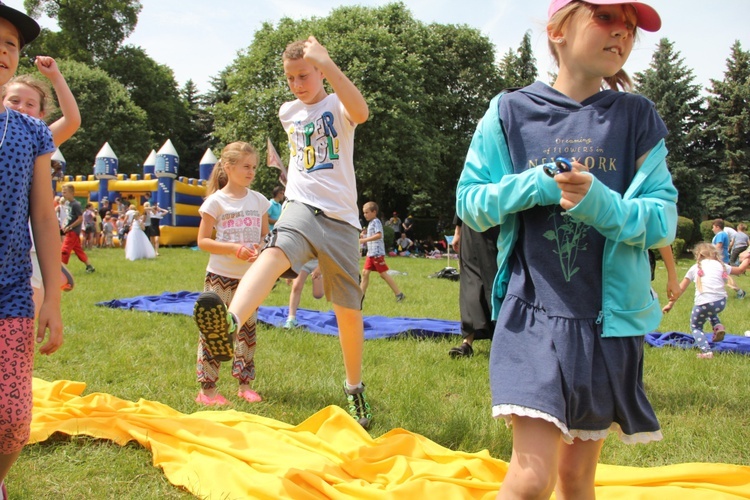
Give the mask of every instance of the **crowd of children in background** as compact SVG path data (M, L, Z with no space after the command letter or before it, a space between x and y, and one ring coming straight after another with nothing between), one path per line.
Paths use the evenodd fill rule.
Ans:
M99 210L95 210L93 203L87 203L82 215L81 245L83 249L120 247L125 249L128 236L134 227L144 232L156 256L158 257L160 232L159 220L169 211L149 202L144 202L140 211L130 202L119 198L111 204L105 197L99 205ZM62 231L70 209L70 201L66 200L64 196L57 196L54 200L55 211L58 217L59 224Z

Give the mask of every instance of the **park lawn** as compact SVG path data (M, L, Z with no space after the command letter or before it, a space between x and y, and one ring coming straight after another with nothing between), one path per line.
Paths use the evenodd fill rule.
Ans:
M64 379L86 382L88 392L105 392L127 400L153 399L187 414L202 409L193 401L198 389L195 379L196 329L191 317L118 310L95 306L95 302L170 291L201 290L208 254L187 248L163 248L159 259L128 262L121 249L95 249L89 253L97 273L87 274L76 259L69 266L76 278L76 290L63 295L65 345L51 357L36 356L35 376L49 381ZM470 452L488 449L493 457L510 460L511 432L491 417L488 381L489 341L477 341L473 359L451 360L446 353L460 337L422 339L403 337L365 342L364 375L375 417L370 432L374 438L400 426L452 449ZM611 435L601 455L601 463L644 467L690 462L708 462L750 465L750 413L746 410L750 395L750 357L722 353L712 360L697 360L693 350L646 348L645 386L662 424L665 440L648 445L626 446ZM47 441L26 447L7 479L13 499L60 498L193 498L190 494L169 484L160 470L152 466L150 452L134 444L122 447L107 441L81 437L54 436ZM263 395L265 401L254 405L236 400L236 383L224 365L218 388L233 402L231 408L297 424L327 405L341 405L344 374L338 340L334 337L259 326L255 389ZM385 282L372 275L364 307L364 314L458 320L458 283L427 277L447 265L447 260L396 257L386 260L391 268L408 274L394 277L408 298L397 304ZM741 301L731 296L722 318L730 334L750 330L750 298ZM687 331L693 291L692 286L662 323L660 331ZM264 304L270 306L287 306L289 287L281 280ZM328 310L328 302L314 300L306 288L300 307ZM666 273L660 261L654 287L663 297ZM678 273L682 278L692 260L678 260ZM750 290L750 277L738 277L739 285Z

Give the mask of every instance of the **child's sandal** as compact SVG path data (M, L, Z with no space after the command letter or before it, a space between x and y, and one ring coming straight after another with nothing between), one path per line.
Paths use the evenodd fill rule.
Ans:
M250 403L256 403L262 401L262 397L256 392L252 390L248 389L249 390L239 391L238 393L238 397Z

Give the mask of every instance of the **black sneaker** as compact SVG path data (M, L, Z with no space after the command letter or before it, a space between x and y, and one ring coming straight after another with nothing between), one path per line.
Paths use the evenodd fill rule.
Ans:
M89 264L88 263L84 272L91 273L95 272L95 268Z
M405 299L405 295L402 293L400 293L395 296L397 302L401 302Z
M364 385L349 392L345 382L344 387L344 392L348 401L348 410L350 414L363 428L367 429L369 426L372 419L371 409L366 400L364 392Z
M450 357L454 359L464 357L469 357L473 356L473 349L470 344L465 342L459 346L451 348L449 352Z
M193 316L209 355L218 361L230 361L233 356L234 333L237 328L234 317L228 310L222 299L215 292L202 292L195 303Z

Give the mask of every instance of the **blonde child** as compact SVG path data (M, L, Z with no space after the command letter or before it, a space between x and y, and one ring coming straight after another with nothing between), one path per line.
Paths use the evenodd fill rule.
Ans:
M268 232L268 209L271 203L261 194L249 189L256 172L258 156L254 148L248 143L234 142L225 147L218 162L213 169L207 185L208 196L199 209L201 220L198 236L198 247L210 253L204 284L204 292L199 300L205 300L206 296L218 298L231 305L240 280L257 258L259 245ZM257 311L253 311L239 329L232 345L227 346L216 342L214 338L201 332L197 355L197 377L201 387L195 402L205 405L223 405L228 402L218 391L216 386L219 376L220 362L232 360L232 374L239 382L238 397L249 402L261 402L261 396L250 387L255 377L254 357L256 341L256 323ZM211 237L215 228L216 236Z
M366 259L361 275L361 281L360 285L363 295L365 294L369 285L369 276L372 271L376 271L392 290L395 296L397 303L403 301L405 297L394 280L388 273L389 268L385 262L385 248L382 222L377 218L378 210L378 205L374 202L368 202L363 205L363 216L369 222L365 232L359 239L360 244L366 245Z
M334 63L327 51L313 36L288 45L282 56L287 83L296 99L280 106L279 118L289 138L290 162L286 190L287 204L257 261L244 276L228 309L220 299L207 297L195 305L194 316L202 332L222 338L227 346L230 334L250 317L271 291L278 277L290 270L293 276L311 259L318 258L322 273L326 297L332 302L338 324L345 371L344 390L350 413L363 427L369 426L372 416L370 407L366 400L362 374L364 327L361 307L362 295L359 283L358 235L360 228L356 198L357 194L353 158L355 127L368 119L369 109L359 90ZM336 93L329 95L323 85L326 78ZM217 316L227 319L218 325L211 319Z
M7 499L4 479L29 438L32 412L32 373L35 340L41 344L49 331L48 341L40 347L39 352L46 355L55 352L63 342L62 322L60 310L61 279L60 266L60 241L51 188L51 155L55 148L50 130L42 121L18 112L0 103L0 211L3 215L0 242L0 257L4 263L0 271L0 341L4 347L0 361L0 374L4 383L0 385L0 402L4 417L0 422L0 496ZM35 21L21 12L0 3L0 57L4 63L0 75L0 85L5 85L17 70L21 48L38 36L40 29ZM35 336L34 327L35 310L30 279L32 274L29 220L31 220L33 235L38 244L38 257L43 285L48 289L39 313Z
M713 352L703 331L704 324L709 320L713 330L712 342L717 343L723 341L725 334L725 328L717 315L725 309L727 301L725 286L730 274L738 275L743 273L750 264L750 260L747 255L742 254L743 261L739 267L733 267L723 262L720 252L713 244L703 242L698 244L692 249L696 262L687 272L680 284L680 288L683 293L691 282L695 282L694 304L691 315L690 327L697 346L701 352L697 354L698 358L709 359L713 357ZM670 311L677 299L672 297L662 310L665 314Z
M40 73L51 82L57 96L62 116L57 120L49 125L55 146L58 147L72 136L80 126L81 118L76 101L54 59L46 56L36 56L35 64ZM42 120L54 111L54 106L48 84L29 74L14 76L9 82L2 87L2 97L4 106ZM35 311L38 315L44 296L39 266L33 239L31 254L33 270L31 281L34 294ZM70 276L67 270L63 265L63 276ZM61 228L65 220L66 214L60 217ZM72 283L68 279L70 287L65 289L72 289Z
M73 136L80 126L81 122L81 117L75 98L60 71L55 60L51 57L38 55L35 59L35 64L40 73L48 79L52 84L62 116L57 120L49 125L55 145L58 147ZM51 114L54 110L54 106L49 88L45 82L31 75L26 74L13 77L3 88L3 101L6 106L39 119L43 119Z
M651 290L647 249L665 247L675 238L677 193L666 164L666 126L646 98L616 89L630 89L630 79L622 68L632 50L637 30L658 31L662 22L654 9L640 2L614 0L553 0L549 6L547 32L550 50L560 69L552 87L539 83L496 97L476 130L457 189L457 213L464 223L479 232L498 225L498 271L493 289L493 316L497 321L489 359L493 415L512 425L513 447L509 466L497 498L537 498L594 499L594 478L601 447L610 431L616 431L626 444L661 439L659 423L645 393L642 378L644 335L657 327L662 316L659 301Z

